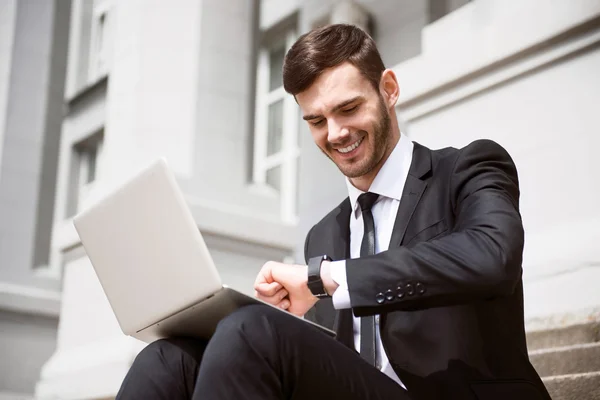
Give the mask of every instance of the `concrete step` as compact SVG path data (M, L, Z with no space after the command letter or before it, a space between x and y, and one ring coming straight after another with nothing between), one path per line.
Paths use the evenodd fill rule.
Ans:
M600 371L593 372L555 376L543 378L544 383L553 400L600 400Z
M531 351L529 353L529 359L541 377L545 377L600 371L600 342L593 343L579 344L561 347Z
M563 347L578 344L600 342L600 321L589 323L569 326L562 328L538 331L527 332L527 343L529 351L557 347Z

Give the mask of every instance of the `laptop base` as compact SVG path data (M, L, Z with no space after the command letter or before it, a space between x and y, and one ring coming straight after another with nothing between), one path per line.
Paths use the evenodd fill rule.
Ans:
M133 334L132 336L147 343L163 338L174 337L195 337L208 340L212 337L219 321L237 309L246 305L261 304L274 307L257 299L226 286L224 287L211 296L179 312ZM298 319L312 325L330 336L335 337L335 332L305 319ZM277 309L282 312L288 312Z

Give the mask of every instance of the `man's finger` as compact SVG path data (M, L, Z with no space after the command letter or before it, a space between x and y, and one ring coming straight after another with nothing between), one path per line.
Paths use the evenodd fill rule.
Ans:
M286 289L282 288L276 293L274 297L279 299L280 301L287 297L289 293L288 292Z
M274 296L278 291L282 289L282 285L276 282L272 282L270 283L259 283L255 285L255 290L260 294L264 296Z
M283 289L280 289L275 295L271 296L265 296L258 292L255 292L255 297L261 300L273 305L277 305L284 299L285 299L288 294L287 290Z
M280 301L278 298L274 297L266 297L259 294L256 297L256 298L269 304L274 305L276 306Z
M289 300L286 299L282 301L276 306L284 310L286 310L290 307L290 303L291 304Z

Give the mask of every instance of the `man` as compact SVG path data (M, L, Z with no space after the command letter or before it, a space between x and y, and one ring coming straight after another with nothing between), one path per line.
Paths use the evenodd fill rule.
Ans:
M163 340L152 344L139 354L122 386L118 398L173 399L322 399L550 399L541 381L528 359L523 322L522 271L523 230L518 206L519 192L516 168L507 152L493 141L480 140L460 150L450 148L434 151L411 141L400 133L394 109L400 90L394 72L385 68L373 40L358 28L347 25L332 25L303 34L289 51L284 62L284 88L295 97L317 145L347 178L349 196L310 230L304 243L307 265L287 265L270 261L263 267L255 282L256 296L272 304L336 330L337 341L299 320L265 306L244 307L223 320L210 342L186 338Z

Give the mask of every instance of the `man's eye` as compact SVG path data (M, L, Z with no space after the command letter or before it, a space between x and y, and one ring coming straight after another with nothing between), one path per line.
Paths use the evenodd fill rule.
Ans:
M342 110L344 114L349 114L357 110L358 106L357 105L343 110Z
M321 126L324 121L322 118L321 120L315 121L310 121L310 124L316 127L317 126Z

